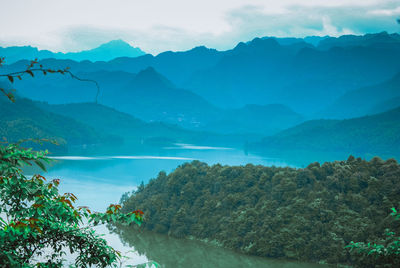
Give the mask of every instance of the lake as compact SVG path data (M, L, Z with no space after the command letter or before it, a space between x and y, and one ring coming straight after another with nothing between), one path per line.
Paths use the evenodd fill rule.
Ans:
M96 211L104 211L107 206L112 203L118 203L122 194L134 190L142 182L147 183L151 178L155 178L160 171L170 172L183 163L198 160L205 162L210 165L218 163L225 165L244 165L249 163L257 165L278 166L287 166L292 164L276 158L268 158L246 153L240 150L229 148L190 145L186 144L175 144L177 145L158 150L156 154L138 154L133 153L124 155L94 156L54 156L54 161L45 175L49 179L60 178L60 192L73 192L78 198L77 205L86 205ZM150 260L156 261L164 267L300 267L313 267L318 265L274 260L249 256L196 241L176 239L139 230L121 230L116 233L110 232L105 226L101 226L96 229L105 235L106 240L116 249L122 252L130 258L124 265L144 263Z

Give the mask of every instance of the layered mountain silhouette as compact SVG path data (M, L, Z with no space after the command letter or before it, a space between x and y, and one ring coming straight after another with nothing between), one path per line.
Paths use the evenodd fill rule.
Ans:
M147 145L156 143L165 145L169 145L173 143L180 143L201 142L201 135L175 126L159 122L147 123L130 115L100 104L90 103L78 103L53 105L42 102L36 102L36 105L45 111L65 117L71 118L94 129L100 133L105 133L110 134L122 141L125 146Z
M400 149L400 106L398 108L379 114L344 120L315 120L307 121L299 125L281 132L273 136L264 138L261 142L253 145L253 149L260 151L278 153L291 152L308 152L340 153L344 156L352 154L362 155L370 157L374 155L379 155L383 157L399 157L398 147Z
M294 111L285 105L277 104L271 104L269 105L247 105L238 109L229 109L225 110L217 117L218 119L207 124L204 128L210 131L215 131L221 133L248 133L250 132L262 134L274 134L289 127L296 125L304 121L304 117Z
M337 47L327 50L321 50L317 48L312 48L306 45L297 52L287 46L279 45L276 40L266 39L256 39L247 44L241 43L233 50L225 53L223 58L213 68L196 73L187 83L185 87L197 93L218 106L241 106L248 103L259 104L280 103L288 105L296 111L304 114L311 114L320 110L348 91L383 81L392 77L399 70L400 46L395 46L388 48L378 48L373 46L353 47Z
M146 55L133 58L123 57L106 62L97 62L47 59L42 61L43 65L56 68L70 67L74 72L121 71L129 73L138 73L146 68L151 67L172 82L178 88L183 88L196 94L215 106L222 108L239 108L249 104L264 105L278 103L286 105L298 113L312 116L336 101L340 97L347 92L382 82L389 79L400 71L400 48L396 34L379 33L362 36L346 36L338 38L319 38L317 48L304 40L289 40L273 38L257 38L249 42L238 44L235 48L225 51L219 51L200 46L184 52L165 52L156 56ZM26 66L27 62L18 62L5 68L9 70L16 70Z
M97 132L92 128L73 119L46 111L37 107L33 101L23 98L17 98L16 102L12 103L2 95L0 98L0 137L5 139L9 142L15 142L27 139L44 139L56 141L58 146L46 143L46 148L56 152L65 152L68 150L67 146L73 146L104 143L107 137L102 132ZM39 148L40 144L29 143L30 145Z
M375 85L348 92L339 98L321 113L319 115L326 118L336 118L340 119L345 118L359 117L364 115L377 113L386 111L400 106L399 98L400 96L400 73L389 80Z
M241 144L241 137L219 135L208 132L196 132L183 129L174 125L158 122L148 123L104 105L92 103L81 103L53 105L43 102L37 102L24 98L17 97L16 102L12 103L4 96L0 96L0 137L10 142L15 142L27 139L44 139L57 142L57 145L46 142L43 147L38 143L30 141L23 143L27 146L32 146L37 149L48 148L51 153L86 152L112 151L114 152L128 150L147 150L151 148L159 148L165 146L171 146L176 143L189 143L213 145L223 144L231 146Z
M148 54L136 57L120 57L107 61L81 61L50 58L40 61L44 66L59 69L68 67L81 78L95 80L101 86L97 100L99 104L136 118L144 124L171 124L191 130L213 132L231 136L240 134L243 142L247 140L248 134L267 136L274 135L287 128L291 129L299 124L299 129L315 125L314 129L298 136L286 136L300 144L314 137L318 140L318 133L333 131L339 126L352 131L345 121L309 121L301 126L303 120L324 118L341 119L359 117L385 112L398 107L399 97L400 48L399 35L382 33L359 36L350 35L338 37L276 38L272 37L258 38L240 43L231 50L221 51L200 46L187 51L177 52L166 51L156 56ZM73 106L65 106L69 109L86 111L96 101L97 89L93 83L79 81L60 75L45 76L38 74L33 78L26 77L12 86L24 97L60 106L75 103L88 103L78 109ZM1 67L1 74L24 69L29 62L23 60ZM342 145L350 150L360 151L358 147ZM76 112L74 119L82 123L79 118L81 112ZM392 127L389 122L386 126L388 132ZM382 138L380 142L393 145ZM396 126L392 121L394 134ZM137 123L128 120L133 126ZM359 121L353 121L357 127ZM66 115L66 109L61 115ZM275 146L272 141L271 148Z
M318 43L318 48L327 50L335 47L363 47L367 46L380 47L387 47L398 46L400 43L400 35L396 33L390 34L383 32L378 34L367 34L362 36L352 35L345 35L338 37L332 37L326 38L322 40Z
M237 109L225 109L219 108L209 103L205 99L190 91L176 87L172 82L159 73L153 67L149 67L136 74L119 71L97 71L89 73L77 73L80 77L97 81L100 86L99 103L109 106L148 122L164 122L170 124L175 124L192 130L209 131L225 134L242 133L272 134L303 121L303 117L284 105L250 105ZM97 87L92 83L79 81L66 76L45 76L39 74L34 78L29 78L15 82L20 94L38 101L43 101L53 104L60 104L90 102L94 102L97 95Z
M40 50L37 48L29 46L0 47L0 54L7 59L7 63L13 63L20 60L27 59L45 59L49 58L62 59L69 59L77 61L81 61L88 60L93 62L98 61L108 61L118 57L136 57L146 54L141 49L130 45L122 40L114 40L93 49L77 52L62 53L62 52L55 53L48 50Z

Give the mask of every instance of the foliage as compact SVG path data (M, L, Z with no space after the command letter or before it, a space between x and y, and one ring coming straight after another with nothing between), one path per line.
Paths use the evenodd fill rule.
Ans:
M0 267L61 267L65 261L66 250L75 255L75 265L79 267L85 267L93 265L104 267L110 265L116 266L116 262L120 259L120 253L108 246L106 241L96 234L92 227L103 223L141 224L143 219L143 211L137 210L126 214L120 213L121 205L110 205L105 213L93 212L87 207L75 207L74 204L77 198L73 193L60 194L58 190L59 178L47 183L46 178L38 174L28 177L24 175L22 169L24 165L34 165L45 171L45 164L51 160L46 157L47 151L38 152L22 148L19 142L15 144L0 144ZM0 75L6 76L12 84L15 78L21 79L23 75L28 74L34 76L34 71L40 71L44 73L68 73L75 76L67 70L56 70L41 68L32 68L39 63L35 60L23 71ZM8 99L15 103L15 98L13 93L0 88ZM0 64L5 60L1 57Z
M314 163L303 169L298 169L287 167L269 167L249 165L237 166L208 165L197 161L180 166L173 172L169 174L162 172L139 191L135 192L123 205L122 211L128 211L139 206L144 210L147 221L142 225L145 229L178 237L193 237L198 239L216 242L223 246L249 254L267 257L297 259L295 260L335 263L361 264L360 256L350 254L343 248L352 241L373 241L380 237L383 224L393 228L396 224L385 217L385 209L396 206L400 203L400 165L393 159L384 161L376 157L368 161L350 156L347 161L327 162L323 164Z
M75 264L81 267L92 265L105 266L115 263L119 257L118 253L107 245L106 241L94 232L90 227L109 222L118 222L128 224L133 223L142 224L142 212L137 210L126 214L120 213L121 205L110 205L105 213L92 212L86 207L75 207L76 196L71 193L60 194L58 190L59 180L47 181L42 175L34 175L29 178L24 175L21 168L24 164L35 164L44 170L49 159L45 157L46 152L34 152L29 149L22 149L18 144L10 144L6 146L0 146L0 210L1 214L0 223L0 266L28 266L32 265L51 266L61 266L63 262L63 257L66 253L66 247L72 253L77 253Z
M351 241L349 245L345 248L349 248L351 252L355 252L365 257L364 263L364 267L367 265L376 266L376 264L385 264L391 267L395 266L400 266L400 237L394 232L389 229L385 229L385 238L382 239L382 241L376 243L372 242L365 243L363 242L355 242ZM393 207L391 215L395 220L400 220L400 213Z
M40 72L44 75L51 74L55 74L55 73L64 75L69 74L73 79L85 82L91 82L95 84L97 89L97 92L95 100L97 104L98 96L100 92L100 88L98 84L95 80L87 79L83 79L75 75L69 70L70 68L68 67L61 69L46 68L35 59L35 60L30 61L30 63L25 70L8 73L4 74L0 74L0 77L6 77L12 84L17 79L22 81L22 77L28 74L32 77L34 77L36 72ZM0 90L10 101L15 102L15 97L13 93L1 87ZM5 59L4 57L0 59L0 66L4 65Z

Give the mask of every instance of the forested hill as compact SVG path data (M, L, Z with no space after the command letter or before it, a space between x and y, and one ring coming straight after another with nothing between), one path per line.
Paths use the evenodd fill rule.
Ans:
M400 157L399 149L400 147L400 107L380 114L345 120L315 120L307 121L301 124L283 131L276 135L264 138L261 142L251 145L251 150L266 153L272 153L303 152L311 152L340 153L341 155L358 154L368 157L376 155L383 157Z
M219 143L223 140L227 141L226 137L200 132L195 132L183 129L176 126L158 122L147 123L132 116L103 105L92 103L81 103L57 105L52 105L41 102L34 102L28 99L17 97L14 104L4 96L0 95L0 139L6 138L10 142L15 142L22 139L48 139L57 141L60 145L56 146L47 143L44 147L55 153L67 153L79 148L88 148L112 147L113 151L122 149L122 145L130 149L141 147L160 147L177 143L212 143ZM36 144L28 143L37 149L44 148ZM235 142L235 137L226 142Z
M77 103L53 105L42 102L35 102L39 107L49 112L72 118L77 121L92 127L97 131L101 133L106 133L118 136L123 142L125 146L139 145L137 144L164 146L174 143L208 143L219 142L224 138L209 133L197 132L184 129L177 126L160 122L145 122L133 116L103 105L94 103Z
M70 146L81 146L83 145L104 143L107 139L107 135L101 132L97 132L92 128L84 124L67 117L59 115L43 110L36 106L34 102L28 99L21 98L17 98L14 104L2 95L0 97L0 138L5 138L10 142L15 142L19 140L31 138L32 139L48 139L56 141L59 145L57 146L47 143L45 147L54 152L66 152ZM29 144L37 148L39 144Z
M190 237L215 242L224 246L249 254L267 257L282 258L319 262L338 263L351 263L366 267L371 267L366 261L348 253L343 247L353 241L373 241L384 236L384 229L394 224L389 214L391 208L400 206L400 165L393 159L384 161L377 157L368 162L351 156L347 161L326 162L322 165L314 163L303 169L256 166L252 165L236 166L209 165L197 161L182 165L168 175L164 172L160 172L157 178L150 181L146 186L142 186L129 198L122 203L124 212L140 209L145 213L144 229L177 237Z

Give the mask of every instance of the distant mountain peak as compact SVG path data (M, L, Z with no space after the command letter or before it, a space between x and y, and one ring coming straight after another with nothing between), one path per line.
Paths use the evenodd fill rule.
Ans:
M262 38L256 37L258 38L254 38L250 43L250 45L256 45L254 46L261 45L270 45L279 46L279 44L276 39L276 38L271 37L269 38Z
M258 37L246 43L241 42L237 44L237 46L232 50L237 52L248 51L256 52L262 50L260 51L265 51L267 50L280 48L281 46L277 41L275 38L258 38Z
M205 47L207 46L202 45L201 46L197 46L190 50L207 50L210 48Z
M239 50L243 49L247 47L245 43L243 42L239 42L235 47L233 50Z
M115 39L117 40L112 40L106 43L101 44L98 48L135 48L128 43L121 39Z
M100 61L98 60L106 61L111 60L118 57L135 57L140 56L146 54L139 48L133 47L128 43L120 39L116 40L113 40L103 44L96 48L89 50L79 52L71 53L66 53L64 56L67 58L78 60L83 60Z
M211 50L215 50L216 49L209 48L203 45L201 46L197 46L193 48L190 50L188 51L195 52L206 52Z
M156 87L165 87L174 88L175 86L168 79L158 72L151 66L148 67L140 71L136 76L134 80L135 83L139 85L144 85Z

